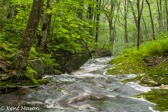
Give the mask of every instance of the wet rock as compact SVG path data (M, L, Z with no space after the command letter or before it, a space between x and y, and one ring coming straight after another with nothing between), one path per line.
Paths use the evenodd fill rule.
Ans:
M161 88L166 89L168 89L168 85L166 85L162 84L161 87Z
M0 74L0 79L1 81L9 79L9 75L5 74Z
M88 109L95 110L97 109L93 107L92 108L89 104L86 104L79 106L79 110L82 110L80 111Z
M20 88L16 85L7 85L5 86L0 86L0 93L8 93L19 89Z
M98 57L102 57L111 56L112 54L110 50L102 48L98 48L100 49L96 49L91 52L93 57L97 57L96 58Z
M62 74L62 72L58 70L54 69L54 67L52 66L46 65L45 68L45 73L43 74L48 75L58 75Z
M86 94L87 93L80 95L79 95L70 99L69 102L70 103L74 103L81 102L87 100L91 100L95 101L96 100L101 100L105 98L107 96L96 94L92 93L94 94L90 93Z
M5 86L4 86L0 86L0 92L1 92L7 89L6 88Z
M29 61L30 67L37 72L36 73L34 76L36 79L41 79L44 75L48 74L46 75L55 75L55 74L59 75L62 73L60 71L53 69L55 68L51 66L46 64L40 59L36 59Z
M43 61L39 59L34 59L36 60L29 61L29 63L32 69L36 71L37 73L37 74L33 76L38 79L39 79L43 77L45 72L44 69L45 71L45 65Z
M54 57L57 61L60 66L55 68L57 69L64 73L67 72L67 73L71 73L73 70L78 69L86 62L88 61L88 60L91 56L91 55L86 43L85 44L84 40L78 40L77 44L78 42L81 46L81 50L82 49L80 53L76 53L76 54L69 53L66 51L62 50L55 52Z

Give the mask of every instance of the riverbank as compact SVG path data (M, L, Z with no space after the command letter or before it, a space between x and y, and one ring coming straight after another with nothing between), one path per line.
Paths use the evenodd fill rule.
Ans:
M21 70L21 75L19 75L14 71L17 69L16 66L18 63L22 63L20 59L17 63L14 63L14 60L19 51L17 47L20 45L14 43L0 40L0 86L4 86L9 87L8 85L24 86L39 85L45 84L49 82L48 81L44 79L43 80L44 75L59 75L66 72L70 74L73 70L78 69L86 62L91 58L91 54L89 50L86 42L82 39L78 39L74 42L79 45L78 52L71 52L68 50L62 49L64 48L51 49L45 52L40 51L36 49L36 45L35 45L31 48L28 60L26 64L26 67Z
M168 111L168 107L166 102L168 102L168 49L167 42L168 44L168 39L164 38L163 39L150 42L146 43L141 46L139 51L136 50L136 48L133 48L125 50L125 52L109 62L109 64L114 64L114 66L106 71L108 75L127 74L136 74L138 75L134 78L124 80L121 82L137 82L142 85L147 86L153 87L152 91L140 95L137 97L143 97L147 99L149 101L156 104L155 108L154 109L161 111Z

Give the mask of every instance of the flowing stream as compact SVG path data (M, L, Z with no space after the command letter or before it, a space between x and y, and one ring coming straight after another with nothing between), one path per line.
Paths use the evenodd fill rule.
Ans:
M152 108L154 104L148 102L143 99L140 99L131 97L144 92L148 92L151 88L141 86L135 83L120 83L121 80L132 77L135 77L135 75L119 75L115 76L109 75L105 75L105 70L113 66L106 63L111 60L111 57L104 57L106 58L91 59L86 63L79 69L70 74L66 74L51 76L45 76L45 78L49 79L52 83L35 88L23 88L7 93L0 95L0 110L6 112L27 112L28 110L32 112L153 112Z

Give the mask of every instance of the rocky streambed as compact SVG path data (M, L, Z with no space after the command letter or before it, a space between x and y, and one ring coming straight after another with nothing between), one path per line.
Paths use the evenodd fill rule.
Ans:
M113 75L105 75L106 69L110 68L113 65L107 65L107 62L111 60L111 57L106 57L104 58L91 59L80 68L80 69L75 71L70 74L64 73L66 74L52 76L46 75L44 76L52 83L38 87L34 88L24 87L17 90L11 91L6 91L5 93L1 93L0 98L0 108L2 112L9 112L13 111L20 112L25 112L29 111L38 112L152 112L153 104L147 101L142 98L138 99L133 97L142 93L150 91L151 88L147 87L144 87L132 82L128 83L122 83L119 81L137 76L133 74L127 75L128 74L115 76Z

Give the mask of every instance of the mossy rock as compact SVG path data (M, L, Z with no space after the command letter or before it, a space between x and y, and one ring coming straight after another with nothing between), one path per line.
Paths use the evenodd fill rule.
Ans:
M58 70L59 70L64 73L67 72L67 73L71 73L73 70L78 69L91 58L91 54L89 50L85 41L81 39L80 39L75 42L81 46L81 48L80 46L81 51L77 53L71 53L68 51L63 50L61 49L57 51L53 52L53 56L55 60L56 60L59 65L59 66L54 67Z
M56 69L54 69L54 73L57 75L61 75L62 73L62 72Z
M36 79L40 79L44 76L45 72L45 68L46 66L44 62L40 59L33 59L35 60L30 60L29 63L30 67L37 73L35 74L34 75L34 76Z
M111 51L107 49L103 48L98 48L91 51L91 53L93 58L105 57L110 56L112 55Z
M47 79L42 79L38 80L38 83L42 85L45 84L49 83L49 80Z

